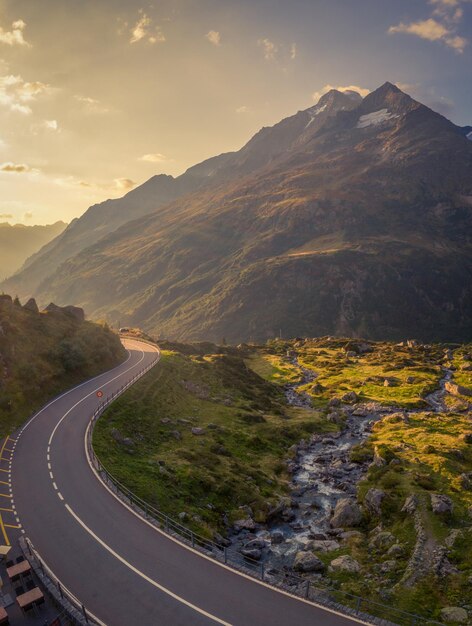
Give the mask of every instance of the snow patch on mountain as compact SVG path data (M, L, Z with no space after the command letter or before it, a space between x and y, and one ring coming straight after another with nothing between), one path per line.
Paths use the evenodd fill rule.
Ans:
M472 132L471 132L466 136L467 138L467 139L472 141Z
M362 129L371 126L376 126L381 124L391 119L398 117L399 116L395 115L388 111L385 107L384 109L367 114L360 117L357 124L357 128Z
M316 117L318 115L323 112L327 108L327 104L321 106L317 105L308 110L309 116L310 114L310 119L305 128L308 128L312 123Z

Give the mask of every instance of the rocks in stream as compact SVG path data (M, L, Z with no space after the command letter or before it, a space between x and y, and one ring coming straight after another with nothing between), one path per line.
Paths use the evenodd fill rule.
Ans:
M331 527L337 528L357 526L362 520L362 512L357 502L351 499L345 498L337 502L333 515L330 522Z
M293 564L293 569L299 572L305 573L312 572L324 572L325 566L322 561L311 552L300 551L296 553L295 558Z
M233 526L236 531L236 532L240 532L244 530L247 530L252 531L256 529L256 524L252 518L250 517L249 517L245 519L236 520L233 525Z
M444 386L445 390L452 395L457 396L472 396L472 390L465 387L449 381L447 381Z

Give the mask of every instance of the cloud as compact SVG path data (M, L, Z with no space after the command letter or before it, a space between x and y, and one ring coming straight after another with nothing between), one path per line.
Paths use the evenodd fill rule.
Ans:
M165 42L166 38L162 32L159 26L153 27L151 18L148 17L145 12L140 11L141 15L137 22L131 29L129 43L132 44L145 40L152 44Z
M297 47L296 43L294 43L291 45L290 52L290 56L291 60L295 60L297 56Z
M31 212L25 212L23 218L25 221L33 218L33 213Z
M98 115L110 113L111 109L104 105L98 100L93 98L79 95L75 95L75 100L82 104L85 111L92 114L98 114Z
M341 92L354 91L358 93L363 97L367 96L370 92L369 89L354 85L344 86L334 86L330 84L326 84L322 89L313 93L312 96L313 100L317 101L324 95L330 91L334 89Z
M146 154L140 157L139 160L145 162L156 163L160 163L168 161L171 161L166 156L160 153L149 153L151 154Z
M278 50L278 46L273 42L267 38L259 39L257 43L263 50L264 58L269 61L275 60Z
M457 33L457 29L463 17L463 11L461 4L470 0L429 0L429 4L434 7L431 16L425 19L407 23L401 22L395 26L391 26L388 30L388 34L409 34L431 42L440 42L459 53L463 52L468 43L467 39Z
M10 46L18 45L20 46L31 47L31 45L24 39L23 32L27 24L21 19L12 23L11 30L6 32L1 26L0 28L0 42Z
M0 171L8 173L25 173L34 171L38 170L32 170L28 165L24 164L18 164L10 162L5 162L7 163L0 164Z
M35 101L39 97L51 91L50 86L39 81L29 82L25 81L21 76L9 75L0 76L0 105L4 106L13 112L18 112L24 115L30 115L32 110L29 104Z
M57 120L45 120L42 125L45 129L54 131L58 131L60 129L59 128Z
M119 178L114 180L114 184L116 189L123 190L129 190L135 187L137 183L134 181L128 178Z
M210 30L205 36L208 41L215 46L220 46L221 44L221 36L219 32L214 30Z
M236 109L236 113L241 114L249 113L250 112L250 108L244 104Z
M4 214L0 214L0 219L13 219L13 214L9 214L5 213Z

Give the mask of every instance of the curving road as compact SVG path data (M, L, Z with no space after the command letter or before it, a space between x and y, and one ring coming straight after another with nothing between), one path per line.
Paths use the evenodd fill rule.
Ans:
M147 524L126 507L102 485L90 468L85 453L84 438L88 422L99 401L95 393L101 388L105 396L117 390L145 366L158 358L158 351L151 346L126 339L125 345L129 353L128 360L117 368L71 390L50 403L27 423L15 444L11 472L14 505L26 535L55 574L99 619L109 626L205 626L217 624L240 626L345 626L357 621L294 598L228 569L176 542Z

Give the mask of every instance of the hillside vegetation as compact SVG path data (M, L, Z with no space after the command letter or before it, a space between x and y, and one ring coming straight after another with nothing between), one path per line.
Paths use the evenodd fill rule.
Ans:
M62 309L53 306L49 311L39 312L32 302L28 303L28 308L22 307L18 300L13 302L10 296L2 295L0 299L0 436L10 433L45 403L60 392L79 382L119 364L125 357L125 352L117 336L102 326L83 320L83 312L73 307Z
M340 489L341 498L349 498L349 475L360 471L352 502L359 508L360 518L335 526L328 507L326 523L295 549L318 560L317 573L302 574L316 583L441 621L443 609L452 606L472 613L469 590L472 579L472 346L423 345L416 342L371 342L329 338L272 342L264 346L219 347L215 345L164 343L162 362L108 409L95 428L94 447L107 468L138 495L191 527L210 536L226 535L239 550L257 539L262 547L249 552L277 566L291 567L295 553L291 547L285 561L272 561L285 543L296 546L297 536L314 515L315 525L325 523L318 517L326 484ZM349 429L370 414L372 425L360 442ZM316 468L303 489L293 480L302 467ZM317 466L318 455L325 458L329 449L331 462ZM292 393L301 401L298 407L286 401ZM313 487L313 496L305 502L302 494ZM336 440L347 442L352 441L336 451ZM314 449L314 460L302 465Z

